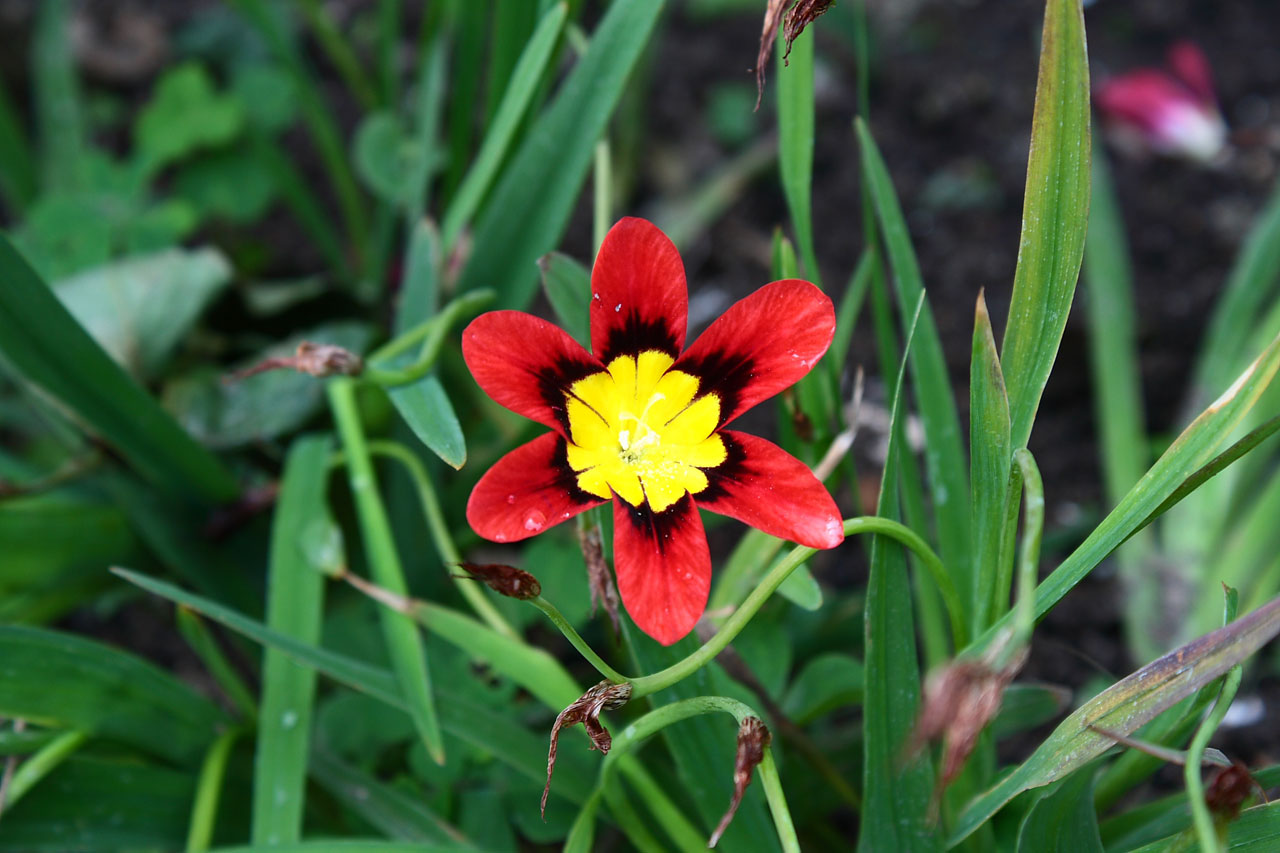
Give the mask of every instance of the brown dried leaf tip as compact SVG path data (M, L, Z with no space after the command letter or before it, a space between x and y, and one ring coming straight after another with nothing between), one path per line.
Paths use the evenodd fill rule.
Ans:
M337 375L359 375L364 369L363 361L359 356L341 347L334 345L302 341L297 347L294 356L268 358L247 368L228 375L223 381L229 383L239 381L260 373L278 369L292 369L319 378L325 378Z
M1247 766L1239 761L1235 761L1231 766L1215 768L1206 785L1205 792L1205 800L1217 823L1224 824L1234 820L1239 815L1244 803L1253 791L1257 791L1261 799L1266 802L1265 792L1251 774Z
M708 848L714 848L734 817L752 777L754 769L763 761L764 749L771 743L771 733L761 719L754 717L745 717L740 725L738 734L734 773L734 790L729 807L708 841Z
M527 600L539 596L541 592L540 583L532 574L512 566L501 564L477 564L466 562L456 564L470 574L456 577L479 580L501 595L522 600Z
M632 686L628 681L618 685L608 681L603 681L590 689L558 715L551 732L547 766L547 778L541 800L541 813L545 822L545 809L556 759L560 731L581 722L592 742L592 748L600 751L602 755L607 754L611 746L611 736L598 719L602 710L616 710L626 704L632 694Z
M755 109L759 109L765 83L765 68L771 55L779 26L783 28L785 44L784 64L794 41L806 27L833 5L834 0L798 0L788 13L786 10L793 0L768 0L762 30L755 70L757 80L758 94Z
M912 736L909 752L914 755L926 742L942 738L945 744L939 786L939 792L956 777L973 749L980 733L999 710L1004 691L1020 669L1025 657L1025 652L1003 669L995 670L985 662L972 660L957 660L930 674L925 682L922 709Z
M619 596L608 564L605 559L599 527L594 525L582 525L578 529L579 540L587 570L592 611L593 617L599 606L603 606L611 621L615 637L620 633L619 610Z

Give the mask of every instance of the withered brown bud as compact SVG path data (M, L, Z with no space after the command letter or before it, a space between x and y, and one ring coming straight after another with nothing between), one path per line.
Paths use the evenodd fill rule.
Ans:
M792 0L768 0L762 30L755 71L758 89L756 108L758 110L763 93L765 81L765 68L771 55L779 26L783 27L785 43L784 64L794 41L806 27L833 5L834 0L799 0L786 12Z
M594 748L607 755L612 743L610 734L599 721L599 715L604 710L616 710L626 704L632 694L632 685L628 682L617 684L607 681L603 681L590 689L558 715L551 731L547 767L547 777L541 801L541 812L545 822L545 809L556 759L559 735L562 729L582 722Z
M619 610L619 598L608 563L605 559L599 528L594 525L581 525L578 530L579 540L587 570L592 611L593 616L599 606L603 606L611 621L616 636L620 633Z
M720 821L708 842L708 848L714 848L734 817L753 775L754 769L763 761L764 749L771 743L771 733L763 721L755 717L746 717L741 723L738 733L734 772L734 789L729 808Z
M297 346L294 356L268 358L256 364L227 376L224 381L228 383L242 380L257 374L278 369L292 369L319 378L325 378L337 375L359 375L364 369L363 361L359 356L341 347L334 345L303 341Z
M938 790L945 788L958 774L974 747L980 733L1000 709L1003 692L1021 667L1025 653L1002 670L994 670L984 662L973 660L957 660L930 674L925 683L922 708L912 736L910 752L915 753L928 741L942 738L946 741Z
M1217 820L1230 822L1238 816L1244 803L1252 792L1261 788L1249 771L1247 766L1241 762L1237 761L1228 767L1216 767L1210 776L1205 789L1205 802Z
M501 595L522 600L526 600L539 596L541 592L540 583L532 574L512 566L501 564L478 564L464 562L456 564L470 574L457 576L479 580Z

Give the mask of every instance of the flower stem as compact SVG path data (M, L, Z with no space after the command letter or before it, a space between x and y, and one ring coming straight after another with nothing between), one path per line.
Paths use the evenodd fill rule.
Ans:
M632 680L633 690L632 699L636 699L673 685L714 659L742 630L772 593L799 566L817 550L799 545L780 560L752 591L716 634L700 648L681 661L661 671ZM845 520L844 531L846 536L864 533L880 534L894 538L917 555L936 583L949 612L956 647L961 648L968 642L956 589L942 562L922 538L900 522L878 517L860 517Z
M434 316L390 341L369 356L366 361L368 366L360 376L385 387L394 387L412 383L426 376L434 366L446 336L459 319L473 313L492 301L495 295L492 290L482 289L463 294L452 301ZM415 363L400 369L390 369L373 366L390 361L412 349L420 340L422 345Z
M614 683L622 683L630 680L609 665L583 640L576 630L553 604L539 595L526 600L544 613L581 655L603 676Z
M426 522L437 551L443 563L447 565L460 563L462 559L443 516L438 497L423 462L404 445L391 440L371 440L367 446L372 454L386 456L401 463L415 484ZM454 576L454 583L462 596L482 620L495 631L514 640L519 636L476 583Z
M757 771L767 799L784 853L800 853L800 847L792 818L787 805L779 776L772 755L772 750L767 747L763 750L763 756Z

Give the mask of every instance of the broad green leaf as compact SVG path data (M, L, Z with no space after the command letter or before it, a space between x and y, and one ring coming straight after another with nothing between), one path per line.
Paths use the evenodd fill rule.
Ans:
M1017 849L1020 853L1102 853L1103 847L1099 834L1098 821L1093 805L1092 791L1093 773L1089 768L1082 768L1043 794L1023 819L1019 830Z
M783 189L799 249L804 262L804 273L811 281L821 284L821 273L817 263L812 223L811 194L814 139L814 30L808 27L789 46L789 51L777 50L777 77L780 175Z
M0 838L0 851L7 853L64 853L71 850L87 853L117 853L124 850L180 850L186 835L187 812L194 792L194 776L173 769L133 760L112 760L79 756L71 758L17 803L5 810Z
M401 416L420 440L440 458L455 469L460 469L466 462L466 449L464 436L451 402L438 378L432 375L412 383L389 388L388 395Z
M169 383L164 390L164 405L192 435L211 447L230 448L272 440L299 428L321 408L324 395L323 382L313 377L290 370L273 370L228 383L220 371L202 369ZM356 322L334 322L312 328L270 346L238 364L236 369L245 369L270 358L292 356L302 340L336 345L357 353L362 352L372 339L372 328Z
M538 260L543 289L562 327L576 340L585 347L590 347L589 310L591 299L590 270L571 257L559 252L552 252Z
M13 626L0 627L0 716L26 719L43 725L63 726L89 732L92 736L124 743L143 751L182 763L196 763L219 728L227 723L226 715L169 674L144 660L93 641L57 631Z
M804 725L837 708L862 704L864 680L864 669L861 662L852 657L841 653L830 652L819 656L808 662L791 684L782 701L782 706L789 718L799 725Z
M474 245L484 247L501 247L501 251L476 252L462 273L458 292L483 287L497 288L500 307L523 307L532 296L536 285L536 260L555 248L566 225L593 158L595 143L607 124L627 80L665 5L664 0L621 0L608 7L586 50L547 109L534 123L492 191L475 222Z
M440 237L433 223L424 219L415 224L410 232L409 243L404 256L404 282L395 314L394 333L400 335L433 317L438 311L441 257Z
M326 566L316 559L317 552L311 543L326 538L326 530L332 526L327 507L328 460L334 443L327 437L303 437L293 445L286 460L273 520L267 592L267 623L277 631L294 637L301 643L314 644L320 641ZM264 659L255 764L252 835L254 843L271 846L299 841L301 837L313 703L315 698L315 670L290 660L282 650L267 648Z
M904 766L901 755L919 706L920 677L915 636L912 595L905 548L884 536L876 536L872 542L865 612L863 809L857 849L869 853L882 850L939 850L938 832L928 817L933 771L927 759L918 759ZM915 301L915 312L907 334L892 401L889 431L889 444L876 515L897 520L899 516L899 482L902 451L904 379L924 301L923 291Z
M186 163L178 171L174 180L174 191L203 218L219 219L237 225L245 225L256 221L266 213L276 197L275 176L267 159L259 156L252 150L232 150L214 152Z
M970 374L970 453L972 500L971 505L973 537L973 582L969 591L975 632L984 628L995 614L996 601L1008 601L1009 591L1005 578L1012 578L1011 563L1008 569L1001 562L1001 546L1005 536L1007 496L1012 455L1009 405L984 294L980 292L976 306Z
M897 294L899 308L904 318L922 300L916 339L908 358L918 407L925 432L925 461L937 525L940 554L959 590L971 590L973 573L970 536L969 484L964 465L964 449L955 400L938 331L926 298L921 276L904 217L886 167L867 126L859 119L856 124L861 153L863 174L870 187Z
M0 578L0 596L7 595L20 588L35 586L65 573L101 572L103 566L126 559L138 547L124 515L118 508L105 503L63 493L14 498L0 502Z
M1062 779L1115 745L1113 740L1094 727L1126 736L1248 658L1280 632L1280 597L1255 611L1156 660L1113 685L1084 704L1059 725L1030 758L967 807L959 817L950 843L959 843L1019 793Z
M288 73L277 65L261 62L237 63L232 70L230 92L238 101L248 125L267 134L279 133L291 126L297 120L298 108L294 82Z
M1010 403L1013 448L1025 446L1064 331L1083 255L1089 200L1090 115L1090 89L1084 25L1080 0L1046 0L1020 241L1009 315L1002 348L1002 365Z
M233 273L227 258L215 248L192 250L171 249L159 253L113 262L55 283L53 290L74 319L118 362L143 379L156 376L203 311L229 284Z
M138 115L134 133L135 148L139 157L152 169L158 169L203 148L212 148L224 145L240 134L244 126L244 114L239 100L232 96L215 91L212 79L201 65L187 63L167 71L159 80L150 100Z
M545 72L569 10L566 3L557 2L546 11L522 51L474 161L454 196L444 217L442 233L445 245L452 246L474 213L491 184ZM527 4L500 4L493 14L500 16L513 13L510 7L521 7ZM498 24L493 33L495 40L504 36Z
M6 283L0 290L0 354L23 376L76 413L93 430L118 449L122 455L146 477L171 491L192 493L210 502L229 500L238 492L235 480L218 459L184 432L174 420L99 347L7 240L0 235L0 278Z

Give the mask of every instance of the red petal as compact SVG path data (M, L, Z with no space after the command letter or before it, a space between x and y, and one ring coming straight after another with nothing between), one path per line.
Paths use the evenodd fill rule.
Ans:
M481 537L500 542L519 541L541 532L603 502L602 500L577 488L575 475L566 463L564 438L554 433L548 433L511 451L486 472L472 491L466 510L468 522Z
M739 520L772 535L814 548L825 549L835 547L843 541L843 524L838 508L826 489L806 465L771 442L749 434L729 430L719 433L726 446L727 458L719 467L705 470L709 483L708 488L696 495L697 504L701 507Z
M792 385L809 372L829 347L835 328L835 312L830 298L814 285L806 281L791 279L771 283L733 305L703 333L672 367L699 376L703 381L698 393L716 393L721 399L720 425L727 423L749 408Z
M1190 41L1182 41L1170 46L1167 55L1167 62L1175 77L1192 92L1207 106L1213 106L1217 103L1210 66L1207 58L1201 49Z
M676 358L683 347L687 326L688 295L684 267L677 249L667 236L652 223L639 218L623 218L609 231L601 246L592 271L592 298L590 312L592 350L605 365L619 354L633 354L648 350L661 350Z
M507 310L486 313L475 319L463 332L462 348L465 361L476 381L495 401L517 413L567 434L564 391L576 380L602 370L603 366L564 331L549 322L523 312Z
M1142 69L1106 81L1098 87L1093 96L1095 106L1107 118L1133 124L1148 132L1158 130L1170 110L1192 102L1188 92L1179 83L1160 71Z
M709 593L711 570L709 550L702 522L693 500L687 494L663 513L654 513L645 506L634 508L618 497L614 499L614 553L618 587L624 606L638 627L663 645L670 645L688 634L704 612Z

